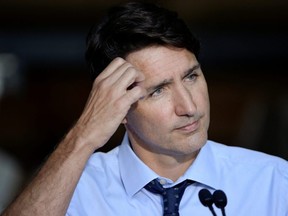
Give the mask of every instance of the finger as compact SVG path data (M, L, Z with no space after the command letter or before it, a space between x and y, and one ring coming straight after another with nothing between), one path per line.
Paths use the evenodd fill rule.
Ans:
M116 74L114 72L118 70L120 70L118 69L122 67L120 66L127 65L126 68L128 67L127 63L128 62L123 59L123 58L118 57L114 59L113 59L111 63L100 73L98 77L100 78L98 79L104 79L112 75L112 74ZM125 69L124 67L123 69Z
M147 90L139 86L135 86L124 95L122 97L123 100L120 101L122 101L122 105L128 110L131 106L131 105L135 103L139 100L143 98L147 95Z
M126 91L126 90L130 90L134 87L138 85L143 81L145 80L145 78L144 74L132 67L130 67L126 69L126 70L119 79L119 80L116 81L118 82L113 85L118 87L119 88Z
M131 78L130 74L133 69L133 66L129 63L125 61L120 65L118 65L118 67L109 68L109 72L106 72L111 75L109 75L105 74L106 77L105 78L101 77L99 77L95 80L94 84L95 88L97 86L105 86L105 88L114 88L119 85L119 80L127 79L128 77L128 83L131 79L129 78ZM138 78L136 76L137 80L142 80L143 78L144 77ZM127 86L124 86L124 88L127 88ZM132 82L128 84L132 84ZM114 71L112 70L115 69ZM123 82L122 85L124 84Z
M126 78L131 76L129 76L131 72L131 71L135 70L131 64L127 62L117 68L110 76L106 78L105 82L109 85L111 85L113 86L119 82L119 80L125 79Z

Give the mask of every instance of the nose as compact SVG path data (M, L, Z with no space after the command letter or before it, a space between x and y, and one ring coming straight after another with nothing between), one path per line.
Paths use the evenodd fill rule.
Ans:
M179 116L185 116L192 117L195 113L197 109L197 107L195 101L193 100L193 96L191 90L182 85L176 89L174 93L174 99L175 113Z

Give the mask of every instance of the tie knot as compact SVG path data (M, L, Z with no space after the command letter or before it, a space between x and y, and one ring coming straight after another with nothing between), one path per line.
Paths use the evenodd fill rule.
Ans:
M185 190L187 186L191 185L194 182L190 180L186 180L174 186L169 188L165 188L161 185L157 179L154 179L145 186L144 188L149 191L155 194L159 194L162 196L163 200L164 216L166 216L175 215L173 216L179 215L179 205Z

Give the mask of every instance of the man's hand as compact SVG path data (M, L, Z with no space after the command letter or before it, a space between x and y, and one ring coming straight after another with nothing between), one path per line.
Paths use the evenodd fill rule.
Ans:
M76 135L82 144L87 145L87 144L91 145L96 149L100 148L107 142L117 129L125 117L131 105L137 101L147 93L144 89L136 84L144 80L144 75L138 71L128 62L121 58L115 58L95 80L91 92L84 110L72 131Z
M85 108L82 114L77 122L58 146L48 159L37 175L33 180L3 214L3 216L17 215L22 216L41 215L50 216L61 216L65 215L75 188L81 175L87 161L93 152L105 144L114 133L125 117L132 104L145 95L147 92L136 84L144 80L144 76L130 64L121 58L117 58L101 73L95 81Z

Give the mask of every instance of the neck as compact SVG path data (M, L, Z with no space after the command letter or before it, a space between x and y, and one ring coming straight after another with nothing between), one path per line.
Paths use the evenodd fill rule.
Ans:
M132 144L132 147L136 155L150 168L156 173L161 176L167 178L168 178L175 182L180 177L182 176L191 165L199 152L199 149L198 151L188 155L182 154L166 154L154 152L141 147L141 146Z

